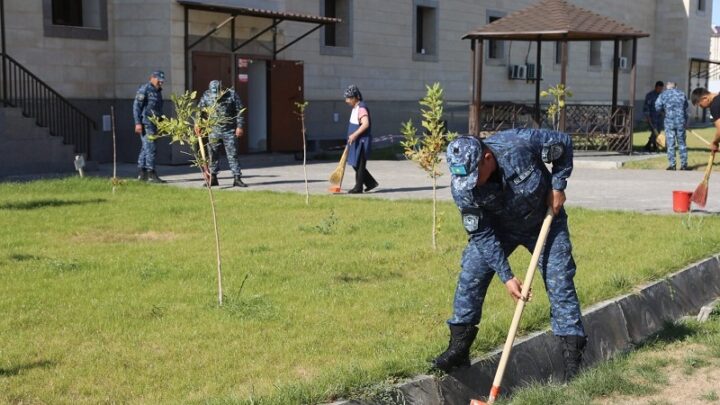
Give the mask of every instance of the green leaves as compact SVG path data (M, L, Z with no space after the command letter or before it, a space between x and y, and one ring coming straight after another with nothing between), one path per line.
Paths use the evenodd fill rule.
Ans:
M214 128L234 121L237 117L222 116L218 114L218 102L228 90L224 90L210 105L204 106L196 105L197 91L186 91L183 95L172 94L171 99L175 108L175 117L168 117L164 115L160 118L155 116L149 118L157 128L157 138L163 137L171 137L171 143L189 144L193 154L193 163L198 167L208 163L198 148L199 137L207 138ZM237 114L243 114L244 109Z
M440 176L443 172L439 170L440 156L448 144L456 135L447 132L443 118L444 108L443 90L439 83L435 83L431 86L426 86L426 96L418 103L425 108L421 108L421 125L424 130L421 136L411 120L401 124L401 131L405 139L401 144L404 149L404 153L407 158L414 161L433 178Z
M572 97L572 92L566 88L563 84L558 84L557 86L548 88L547 90L540 93L540 97L553 97L553 103L548 108L547 115L553 125L554 129L559 130L559 117L561 112L566 106L566 99Z

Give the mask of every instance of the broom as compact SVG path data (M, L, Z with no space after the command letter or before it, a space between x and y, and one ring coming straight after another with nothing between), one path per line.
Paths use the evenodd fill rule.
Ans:
M341 186L343 179L347 160L348 156L348 147L346 146L337 167L331 174L329 178L330 186L329 191L333 193L339 193L341 190Z
M709 180L712 170L714 163L715 152L712 150L705 172L702 182L697 186L696 190L692 193L691 201L698 205L700 207L705 207L707 200L708 192ZM711 143L709 142L694 131L689 129L689 132L708 145Z
M714 162L715 152L713 151L710 156L705 172L702 182L700 183L692 194L691 201L698 205L700 207L705 207L707 201L709 181L710 175L711 175Z

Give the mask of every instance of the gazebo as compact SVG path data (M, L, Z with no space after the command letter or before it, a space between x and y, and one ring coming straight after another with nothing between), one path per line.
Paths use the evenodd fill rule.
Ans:
M561 45L561 64L560 83L567 86L568 41L614 41L612 99L610 105L567 104L560 117L560 130L570 133L579 141L575 145L587 148L632 152L633 106L635 100L637 39L650 36L648 34L596 13L573 5L563 0L542 0L537 3L509 14L474 31L468 33L462 38L471 40L472 60L471 76L472 92L469 115L469 132L479 137L489 132L508 128L530 126L540 127L546 124L540 101L542 74L541 70L542 43L552 41ZM482 103L482 92L484 48L484 40L503 40L536 42L536 68L532 78L528 78L528 82L534 81L535 101L532 106L508 102ZM629 101L627 105L618 106L618 96L620 61L620 41L632 40L632 55L628 61L630 70Z

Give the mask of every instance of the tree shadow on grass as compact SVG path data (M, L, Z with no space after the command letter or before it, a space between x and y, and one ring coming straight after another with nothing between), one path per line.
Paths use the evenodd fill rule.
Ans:
M42 360L14 366L7 368L0 368L0 377L9 377L18 375L20 372L37 368L48 368L53 367L57 364L55 362L47 360Z
M73 200L45 199L36 200L13 202L7 202L0 205L0 210L30 210L51 207L60 207L76 205L98 204L106 202L106 199Z

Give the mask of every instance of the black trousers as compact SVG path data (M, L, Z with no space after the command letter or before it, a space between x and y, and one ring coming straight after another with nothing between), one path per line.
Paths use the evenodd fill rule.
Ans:
M367 160L364 154L364 150L362 148L359 155L357 166L353 166L356 172L356 183L353 189L358 190L362 190L364 185L371 188L377 186L378 183L376 181L367 169L366 166Z

